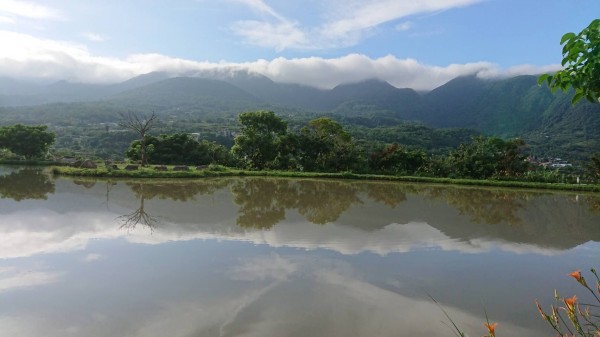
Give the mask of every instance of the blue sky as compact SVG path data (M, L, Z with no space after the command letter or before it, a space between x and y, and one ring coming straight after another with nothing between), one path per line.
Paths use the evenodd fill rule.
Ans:
M298 83L323 87L377 77L400 87L431 89L457 76L475 74L486 77L532 74L558 69L561 58L560 36L569 31L578 32L600 14L600 0L289 0L115 0L95 1L57 0L35 1L0 0L0 76L95 82L114 82L147 72L159 70L175 73L213 71L247 70L265 75L276 81Z

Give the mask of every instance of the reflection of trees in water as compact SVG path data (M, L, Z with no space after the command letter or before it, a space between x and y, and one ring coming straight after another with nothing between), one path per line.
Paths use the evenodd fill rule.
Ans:
M518 215L519 210L525 209L527 200L532 196L524 191L509 191L485 189L470 189L454 188L432 187L424 191L424 195L432 199L443 199L447 204L456 208L461 214L465 214L471 216L471 221L476 223L493 224L506 223L512 225L522 225L522 220Z
M74 179L72 182L76 185L86 187L84 188L89 189L95 186L96 185L96 181L94 180L84 180Z
M54 183L50 180L49 176L38 169L26 168L0 177L0 196L3 198L10 198L19 201L30 199L47 199L48 194L54 193L55 189Z
M288 181L256 179L244 179L238 181L232 185L231 190L234 196L234 202L240 206L238 213L237 224L242 227L251 228L268 229L275 225L285 218L285 205L281 202L285 203L287 197Z
M408 186L395 183L371 183L365 185L365 187L368 197L374 201L384 204L392 208L396 207L407 199L406 193L414 192L414 190L406 191L410 188Z
M316 224L323 224L334 221L354 203L362 203L356 194L357 189L354 185L339 182L304 180L295 181L289 180L263 179L244 179L236 182L231 188L236 204L240 205L239 214L237 222L239 226L250 228L259 228L266 229L270 228L284 219L286 209L295 209L309 221Z
M311 222L317 224L324 224L335 221L353 204L359 204L363 202L358 198L356 185L338 182L308 181L298 181L294 184L297 188L297 195L293 209L297 208L299 213L304 216Z
M204 180L202 181L189 181L145 182L128 182L127 184L136 195L138 198L143 195L147 199L152 199L157 197L160 199L167 199L184 202L186 201L193 200L196 195L209 195L226 186L229 184L229 180Z
M600 196L592 195L590 195L585 198L585 199L588 204L588 207L590 211L596 213L600 213Z
M138 225L142 225L147 227L152 231L160 222L159 218L147 212L145 201L155 198L185 202L194 199L195 196L201 194L203 195L212 194L230 183L226 180L205 180L207 181L163 182L128 182L126 184L134 193L140 202L140 206L136 210L129 214L123 215L117 218L122 222L120 228L125 229L132 230ZM108 200L108 195L111 185L107 184L107 202Z

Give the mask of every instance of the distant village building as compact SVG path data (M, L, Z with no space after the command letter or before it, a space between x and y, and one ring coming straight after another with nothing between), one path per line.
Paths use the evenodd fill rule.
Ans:
M548 168L559 168L572 167L573 165L567 161L560 158L539 158L531 157L527 159L531 164Z

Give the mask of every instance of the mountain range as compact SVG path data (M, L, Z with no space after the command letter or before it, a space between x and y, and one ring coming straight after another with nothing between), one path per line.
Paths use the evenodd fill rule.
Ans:
M12 116L23 115L44 109L44 104L66 103L67 111L84 103L88 112L91 106L107 106L156 111L172 114L178 111L199 117L203 114L234 114L244 111L260 109L298 113L308 112L353 120L359 118L384 118L386 124L416 122L437 128L470 128L486 134L507 138L521 137L544 153L555 152L564 156L572 152L576 157L600 151L600 104L583 102L571 106L570 99L574 93L552 92L545 86L537 86L537 76L520 76L502 79L484 79L474 76L456 78L439 87L424 93L408 88L397 88L386 82L375 79L356 83L342 84L327 90L293 84L277 83L261 75L239 72L226 74L196 74L174 77L166 73L148 73L120 83L107 85L74 83L63 81L45 85L35 84L0 77L0 123L10 122Z

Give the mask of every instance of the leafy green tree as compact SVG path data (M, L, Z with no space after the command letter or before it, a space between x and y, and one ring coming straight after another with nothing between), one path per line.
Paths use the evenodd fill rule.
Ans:
M412 150L397 144L391 144L382 149L372 153L369 159L369 163L370 169L374 172L397 174L414 174L425 166L427 162L427 157L424 151L420 150Z
M562 63L563 69L553 74L544 74L539 77L538 83L546 82L554 93L557 88L566 91L573 86L575 93L571 103L575 103L584 98L592 102L600 102L600 19L595 19L585 28L578 34L571 32L564 34L561 40L563 58Z
M358 151L349 133L345 131L341 125L335 121L329 118L317 118L309 122L308 126L302 128L300 134L298 157L303 169L307 171L318 171L337 172L351 170L358 160Z
M528 168L528 164L525 160L526 156L522 152L525 144L522 140L518 139L506 141L496 137L488 137L480 136L474 138L472 142L468 144L461 144L456 150L451 152L447 158L447 167L451 170L449 175L453 176L478 179L485 179L495 176L501 177L510 176L516 176L525 173Z
M253 169L260 169L269 168L274 165L274 161L278 154L279 147L283 137L287 134L287 123L284 121L272 111L243 112L238 116L241 127L239 134L235 137L234 144L231 150L232 155L241 162L243 166Z
M192 138L189 134L180 133L169 135L161 135L157 137L151 136L146 136L146 150L147 162L151 164L158 164L203 165L212 163L221 164L228 164L230 161L229 153L223 146L210 142L204 140L199 142ZM141 156L141 147L140 140L135 140L131 145L126 154L131 160L140 160Z
M591 179L595 181L596 181L600 180L600 153L595 153L590 159L590 160L587 165L587 172Z
M27 159L30 159L38 157L44 157L48 151L49 147L55 142L55 134L47 131L47 126L43 125L37 126L26 126L21 124L17 124L12 126L0 127L0 148L5 148L18 155L23 156Z

